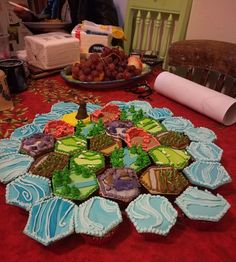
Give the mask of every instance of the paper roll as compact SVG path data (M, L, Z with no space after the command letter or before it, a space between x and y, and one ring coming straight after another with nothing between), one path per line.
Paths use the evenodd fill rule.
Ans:
M215 91L186 79L178 76L174 74L167 72L161 72L157 77L154 84L154 89L161 94L168 97L201 113L225 125L233 125L236 121L236 99L233 98L219 92Z

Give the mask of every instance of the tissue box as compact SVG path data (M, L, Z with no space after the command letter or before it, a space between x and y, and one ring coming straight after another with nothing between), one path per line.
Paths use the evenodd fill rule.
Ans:
M107 35L88 34L84 32L81 32L80 35L80 50L81 54L84 54L98 52L102 52L103 47L106 46L111 46L111 37Z
M80 43L78 39L74 37L69 34L61 32L51 32L53 33L48 33L30 36L25 36L25 47L27 54L27 60L29 64L42 69L46 70L64 67L67 65L71 64L80 60Z

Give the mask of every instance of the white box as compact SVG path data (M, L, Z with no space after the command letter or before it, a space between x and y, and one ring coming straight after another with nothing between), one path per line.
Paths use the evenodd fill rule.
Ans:
M107 35L106 35L86 34L85 32L81 32L80 35L80 52L83 53L89 53L98 52L102 52L102 48L105 46L110 47L111 45L111 37Z
M25 47L27 54L27 59L28 63L34 66L45 70L59 68L63 67L67 65L72 64L80 60L80 43L78 39L74 37L69 34L62 32L51 32L53 33L48 33L30 36L25 36Z

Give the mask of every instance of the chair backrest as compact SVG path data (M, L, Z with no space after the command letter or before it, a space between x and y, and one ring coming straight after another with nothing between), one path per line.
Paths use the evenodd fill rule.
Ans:
M161 59L165 60L167 50L171 42L185 39L185 36L187 27L192 4L192 0L128 0L127 3L126 16L124 25L124 29L127 39L124 44L126 53L135 52L141 52L150 51L154 54L158 54Z
M169 71L186 78L205 86L217 91L236 98L236 44L226 42L210 40L184 40L182 41L178 41L171 44L168 50L168 57L167 62Z

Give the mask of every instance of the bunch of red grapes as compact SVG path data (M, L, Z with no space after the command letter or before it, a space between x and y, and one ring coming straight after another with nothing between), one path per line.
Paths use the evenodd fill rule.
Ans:
M135 76L140 75L142 70L138 68L133 65L128 65L128 56L124 52L124 51L118 48L111 48L105 47L101 54L96 53L92 53L89 57L85 59L80 61L80 63L75 63L72 67L72 78L85 82L105 81L109 81L123 79L127 80Z

